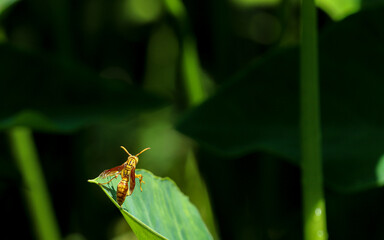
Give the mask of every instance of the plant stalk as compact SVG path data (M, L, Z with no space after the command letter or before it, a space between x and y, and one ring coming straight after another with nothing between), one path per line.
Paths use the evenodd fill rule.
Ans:
M168 11L174 18L178 26L181 39L181 65L182 76L184 83L185 88L187 95L188 106L190 107L195 106L202 102L206 97L201 79L202 73L198 56L198 53L195 40L191 33L190 27L188 21L186 10L181 0L165 0L165 5Z
M174 18L178 28L181 44L181 69L182 77L187 97L188 107L189 108L196 106L205 100L207 96L204 90L202 79L202 71L198 55L195 39L192 34L187 15L187 12L181 0L165 0L164 2L167 10L172 16ZM204 210L202 216L208 228L216 240L218 237L215 227L215 222L211 205L207 189L205 183L200 174L194 154L193 150L191 147L188 152L188 156L185 169L186 182L191 179L194 179L194 185L199 187L200 189L198 197L194 199L196 205L200 211ZM192 191L192 188L187 189L196 196L195 191Z
M322 240L328 238L326 222L325 200L323 190L322 156L321 147L320 101L319 101L318 56L317 29L317 18L314 0L302 0L301 15L301 43L300 74L300 93L301 111L300 115L301 135L301 155L303 203L304 239L309 240Z
M15 127L9 131L10 141L13 155L22 176L24 185L23 188L25 189L26 201L29 205L31 216L36 229L37 239L48 240L56 240L60 239L60 235L58 225L56 221L54 213L41 167L39 164L38 157L31 130L25 127Z

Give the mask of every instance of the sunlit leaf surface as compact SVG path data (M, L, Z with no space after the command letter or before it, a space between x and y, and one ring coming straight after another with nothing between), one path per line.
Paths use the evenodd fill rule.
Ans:
M127 197L121 208L116 201L116 191L117 185L121 179L120 176L112 182L101 187L114 204L118 207L126 220L139 239L212 239L211 235L208 231L199 213L194 205L189 201L188 197L183 194L173 181L167 178L158 178L148 171L138 169L135 173L143 175L143 180L147 183L142 185L143 192L140 191L138 179L136 182L136 187L132 195ZM109 180L97 178L89 181L95 183L107 182Z

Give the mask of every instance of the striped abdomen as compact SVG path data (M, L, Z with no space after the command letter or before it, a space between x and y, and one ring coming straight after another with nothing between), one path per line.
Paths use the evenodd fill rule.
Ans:
M135 164L135 159L130 157L127 162L129 163L125 165L125 166L121 173L122 180L120 182L117 187L117 194L116 199L119 205L121 206L124 202L127 195L128 189L128 185L131 172L133 164Z
M128 187L129 178L122 178L122 179L119 183L117 187L116 199L119 205L121 206L124 202L125 199L127 195Z

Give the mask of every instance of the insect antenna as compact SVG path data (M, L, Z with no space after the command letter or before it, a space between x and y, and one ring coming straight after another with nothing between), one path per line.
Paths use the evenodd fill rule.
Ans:
M146 152L144 151L151 149L148 147L144 149L136 155L135 154L136 157L140 155L141 153Z
M126 149L125 147L121 146L120 147L130 156L132 156Z

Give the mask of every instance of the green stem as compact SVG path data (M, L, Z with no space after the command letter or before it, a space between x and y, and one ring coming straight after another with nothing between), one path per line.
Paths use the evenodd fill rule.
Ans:
M191 33L190 28L187 17L186 9L180 0L165 0L165 5L168 11L175 19L177 23L181 37L181 44L182 76L187 94L188 103L190 107L197 105L203 101L206 97L201 79L202 75L202 71L200 67L200 61L199 63L198 53L194 37Z
M206 97L202 81L202 70L200 65L196 43L190 28L187 15L187 12L181 0L166 0L164 2L168 12L173 16L177 24L181 39L181 70L185 88L187 95L188 107L193 107L204 101ZM199 194L196 194L191 188L187 189L195 196L198 196L195 203L199 210L204 210L202 216L206 224L212 235L216 239L218 238L215 227L215 223L207 189L205 184L199 172L192 148L188 152L188 157L185 170L186 174L186 178L194 179L194 185L199 187Z
M30 129L23 127L15 127L9 131L10 141L12 148L13 155L17 163L23 179L24 186L26 197L26 201L29 205L30 210L33 222L38 235L37 239L48 240L53 240L60 239L59 229L56 221L44 178L42 170L39 164L37 153L34 143L32 133Z
M327 239L325 202L323 190L322 167L320 114L319 97L318 62L317 25L316 8L313 0L302 0L301 31L302 31L301 42L301 57L300 61L301 73L300 79L301 105L301 136L302 162L302 178L304 230L304 239L308 240L319 239Z

